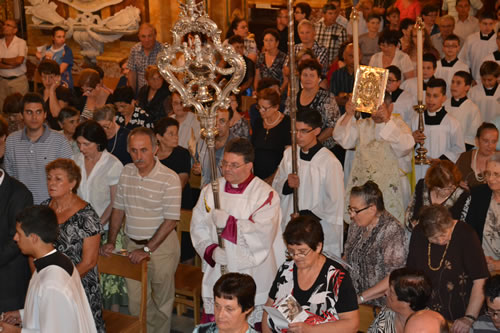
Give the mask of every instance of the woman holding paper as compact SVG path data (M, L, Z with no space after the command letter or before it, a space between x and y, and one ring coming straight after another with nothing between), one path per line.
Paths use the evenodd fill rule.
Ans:
M297 317L302 318L301 314L294 316L295 320L284 327L275 323L271 316L264 312L262 322L262 332L280 332L283 328L291 332L329 332L333 331L344 332L357 332L359 321L359 315L356 294L348 272L338 263L322 254L324 235L321 225L318 220L310 216L301 216L291 220L287 225L283 237L287 247L287 254L288 258L279 270L271 288L266 306L276 308L284 302L288 302L291 295L301 307L301 312L306 311L304 320L297 321Z

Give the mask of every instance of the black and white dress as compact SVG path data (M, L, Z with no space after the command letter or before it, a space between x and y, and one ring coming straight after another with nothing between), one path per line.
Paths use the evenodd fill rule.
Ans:
M339 314L341 313L353 311L358 309L357 298L349 273L339 264L332 260L327 258L314 284L307 290L301 290L298 284L296 267L293 260L288 260L280 267L269 293L269 298L273 299L276 303L291 293L302 307L309 315L305 323L312 325L316 325L339 320ZM272 320L268 315L268 324L272 331L276 332L287 331L276 328Z
M78 211L65 222L60 225L60 233L55 245L56 249L67 256L75 266L82 261L83 247L84 239L102 233L103 229L99 217L90 204L88 204ZM83 286L89 302L98 332L105 333L105 326L102 314L102 296L99 281L97 265L84 275L81 280ZM41 203L41 205L50 205L51 198Z

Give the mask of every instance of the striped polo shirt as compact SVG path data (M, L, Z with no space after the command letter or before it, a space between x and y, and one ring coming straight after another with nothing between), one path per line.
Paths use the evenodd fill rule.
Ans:
M52 130L44 123L44 132L36 141L32 141L26 134L26 129L19 130L8 136L6 142L5 161L4 159L5 170L8 174L25 184L28 189L32 192L34 204L38 204L43 201L49 198L47 187L46 178L45 166L52 161L58 158L71 158L72 154L72 150L68 141L62 134Z
M126 216L126 222L125 233L130 238L138 240L150 239L165 219L174 220L179 220L180 216L181 194L181 186L179 177L176 173L161 163L155 157L155 165L152 170L147 176L143 177L139 174L137 167L132 163L125 166L121 174L113 207L124 211Z

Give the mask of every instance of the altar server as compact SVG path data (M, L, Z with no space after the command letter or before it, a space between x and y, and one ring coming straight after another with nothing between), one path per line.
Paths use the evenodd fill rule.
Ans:
M493 122L500 114L500 89L498 89L498 79L500 76L500 65L493 61L486 61L481 66L480 71L481 81L469 91L469 96L472 101L477 104L480 110L483 122Z
M289 146L285 151L273 182L273 188L279 193L281 200L282 217L281 226L284 231L293 211L293 189L298 188L298 204L301 215L313 215L320 221L325 235L323 250L327 253L340 257L342 252L343 230L343 216L344 200L343 173L341 164L331 151L318 142L317 137L321 133L322 118L319 112L314 110L302 110L297 113L296 127L297 131L297 143L300 148L297 152L298 170L298 175L292 174L292 150Z
M435 77L445 80L447 87L447 97L451 97L451 93L450 89L453 76L456 72L461 71L470 72L469 67L464 63L458 59L458 53L460 49L460 38L453 34L446 37L443 43L443 49L444 57L440 60L437 63L435 74Z

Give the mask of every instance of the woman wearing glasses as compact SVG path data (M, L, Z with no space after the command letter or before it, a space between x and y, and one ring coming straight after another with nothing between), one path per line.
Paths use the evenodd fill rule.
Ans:
M461 221L454 219L448 209L444 205L435 204L423 208L419 215L419 222L412 234L406 266L411 269L421 270L431 281L432 293L427 303L428 307L440 313L449 321L453 322L451 333L468 333L472 325L477 318L484 300L483 287L485 281L489 274L484 254L479 240L472 227Z
M482 244L488 265L490 271L500 270L500 182L500 152L495 152L486 164L486 168L484 174L487 184L483 184L473 188L471 191L471 204L465 221L472 226L476 231Z
M350 271L352 278L353 284L358 294L359 303L367 303L378 306L385 306L385 301L382 297L386 288L377 282L384 280L393 270L404 266L408 250L408 240L404 229L395 217L385 210L383 195L377 184L369 180L364 185L353 187L350 195L348 211L352 222L349 227L347 239L344 250L345 259L351 267Z
M422 207L434 204L441 205L449 209L451 214L454 219L464 221L469 208L470 198L470 193L459 186L462 176L457 166L450 161L443 160L439 160L434 162L427 171L424 179L419 180L416 186L415 191L405 214L405 225L411 231L415 225L418 218L418 214Z
M359 321L359 315L355 292L348 272L338 263L322 254L324 235L319 221L309 216L300 216L290 221L287 225L283 237L287 247L287 254L288 258L279 270L271 288L266 306L276 306L286 297L292 294L303 310L307 312L308 318L303 322L289 323L288 327L282 327L276 324L265 312L262 319L262 332L281 332L284 328L291 332L312 332L316 331L347 332L357 332Z
M291 132L290 118L279 111L280 101L280 95L274 88L266 88L258 93L257 98L257 108L262 118L255 121L252 134L251 141L255 151L254 174L268 183L272 184L273 179L283 155L286 146L291 145L291 141L290 130Z

